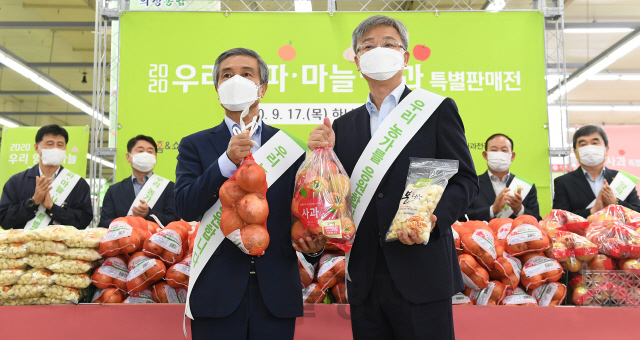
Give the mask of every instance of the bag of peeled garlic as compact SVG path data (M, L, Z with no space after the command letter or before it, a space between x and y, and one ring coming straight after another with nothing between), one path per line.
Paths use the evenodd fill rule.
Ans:
M444 160L417 158L410 158L410 164L404 194L399 203L399 207L386 236L386 242L398 240L398 233L405 230L409 233L416 232L425 245L428 243L433 226L431 222L431 217L447 185L449 179L458 172L458 160Z

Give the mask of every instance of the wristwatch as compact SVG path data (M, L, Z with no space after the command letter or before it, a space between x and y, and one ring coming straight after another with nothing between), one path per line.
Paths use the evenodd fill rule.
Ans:
M35 205L35 200L34 202L33 198L30 198L27 200L27 204L29 208L33 208Z

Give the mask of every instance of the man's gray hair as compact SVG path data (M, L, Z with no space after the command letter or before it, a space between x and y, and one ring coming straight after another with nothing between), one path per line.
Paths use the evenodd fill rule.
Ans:
M402 44L407 51L409 47L409 34L407 29L405 25L400 21L391 17L383 15L376 15L368 18L361 22L355 29L352 34L352 47L354 52L357 52L357 45L360 40L365 33L371 29L376 26L383 25L392 27L396 29L400 35Z
M268 83L269 75L269 71L268 67L264 61L257 52L253 50L245 48L235 48L228 50L219 55L215 62L213 73L213 79L216 89L218 86L220 66L221 62L228 58L232 56L242 55L252 57L256 59L259 65L260 81L261 85Z

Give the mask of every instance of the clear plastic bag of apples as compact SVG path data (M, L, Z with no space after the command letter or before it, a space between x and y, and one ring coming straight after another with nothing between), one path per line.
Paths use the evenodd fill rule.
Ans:
M346 252L350 251L355 235L356 230L351 211L351 187L349 177L332 149L318 148L310 153L297 172L296 177L295 191L291 206L292 218L292 226L291 237L293 242L298 243L300 239L306 240L308 236L314 239L322 234L326 236L328 241Z

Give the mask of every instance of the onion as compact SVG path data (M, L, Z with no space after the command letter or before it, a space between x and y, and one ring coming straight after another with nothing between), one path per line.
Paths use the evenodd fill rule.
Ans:
M240 187L236 181L226 181L222 186L219 191L220 200L222 205L225 207L233 207L238 200L248 193Z
M269 208L266 199L260 194L253 193L245 195L242 199L240 199L237 203L235 208L240 217L248 224L262 224L266 222L269 212Z
M226 236L237 229L241 229L245 224L238 214L233 209L227 208L223 208L222 211L220 224L220 228L224 235Z
M238 171L237 175L236 180L239 186L244 190L251 193L258 192L264 187L264 183L266 183L266 174L263 168L256 163L251 161L248 161L243 164Z
M259 256L264 254L264 250L268 247L270 239L268 232L266 228L260 225L255 224L251 224L241 229L241 236L242 242L245 248L249 251L249 255Z

